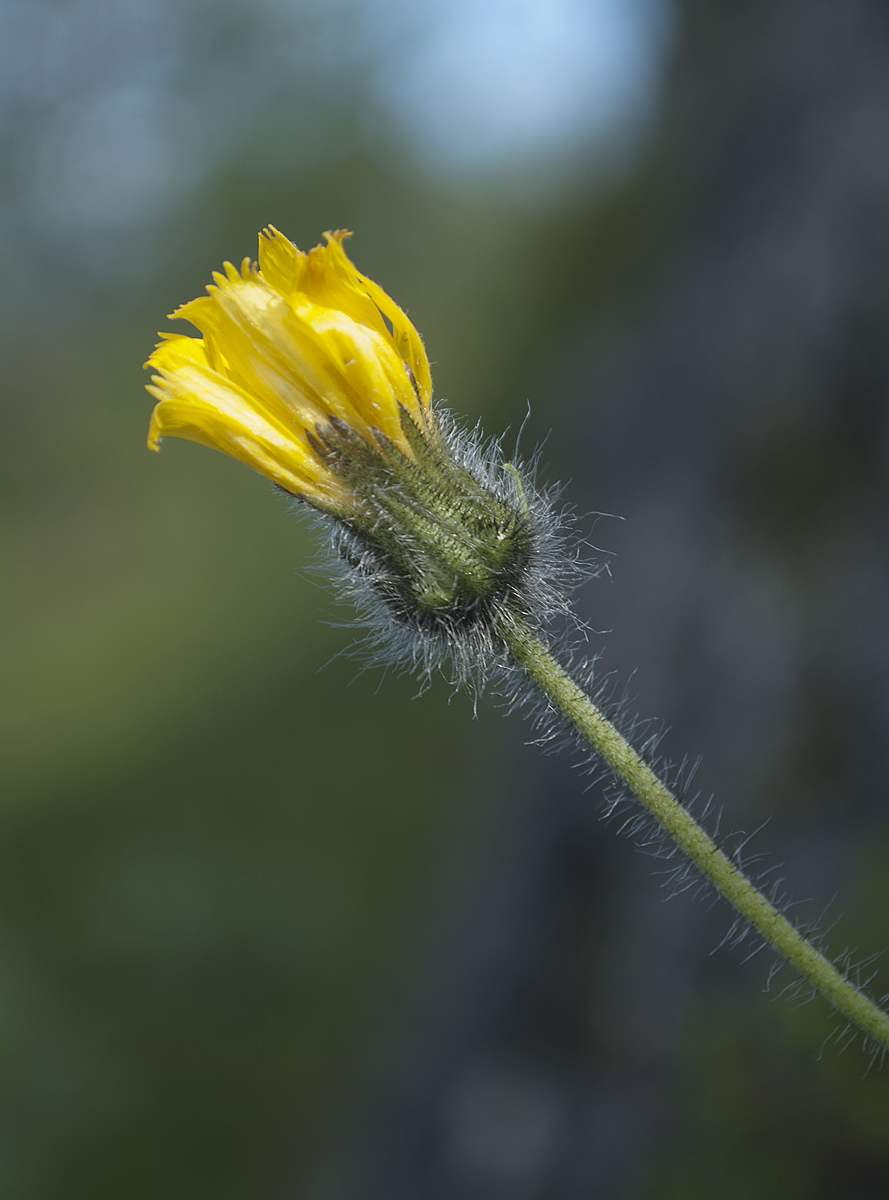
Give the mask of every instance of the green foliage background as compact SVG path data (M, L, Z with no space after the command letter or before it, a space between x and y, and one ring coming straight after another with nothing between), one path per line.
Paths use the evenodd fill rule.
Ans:
M590 322L597 322L603 355L666 265L694 203L678 190L668 142L655 143L621 176L582 158L529 199L514 178L477 180L423 173L375 110L366 77L373 54L350 29L354 10L332 7L329 56L309 79L264 73L262 6L195 2L182 8L182 78L170 88L184 122L220 95L215 150L192 187L133 231L47 224L33 208L24 152L52 100L39 96L13 109L3 144L9 256L4 291L0 645L4 679L0 708L0 1195L12 1198L222 1200L301 1193L324 1151L335 1148L356 1089L396 1035L398 1004L434 912L452 884L447 865L495 800L494 779L536 755L485 701L474 722L470 702L438 685L418 704L412 681L363 674L343 651L356 637L313 563L313 534L257 476L192 444L168 442L158 457L144 451L149 404L140 367L167 312L198 293L221 261L254 254L258 229L271 222L307 248L328 228L354 228L353 259L406 308L427 342L438 395L492 432L519 425L532 398L527 444L543 437L554 418L552 380ZM882 1180L889 1135L885 1074L862 1079L857 1057L808 1062L828 1025L814 1009L756 1008L755 987L736 1005L718 990L686 1019L673 1059L674 1130L633 1194L650 1198L876 1196L866 1179L855 1193L805 1174L812 1149L830 1142ZM857 895L844 903L851 925L885 941L886 852L875 843ZM314 37L324 8L305 7L306 38ZM104 10L84 4L80 17L99 28ZM559 473L558 451L545 451L543 474ZM51 26L58 10L43 0L33 6Z
M419 704L413 682L365 674L341 651L357 639L318 571L312 533L257 476L186 443L167 443L158 457L144 450L150 403L141 367L167 312L200 291L223 260L255 255L257 230L272 222L307 248L328 228L354 228L353 258L409 310L434 359L436 386L471 423L481 416L494 431L522 417L527 383L560 340L593 251L564 230L587 208L585 194L548 196L542 211L509 202L508 188L452 187L425 177L355 119L363 88L329 68L329 96L307 96L294 84L239 78L235 45L262 37L261 13L244 4L190 7L185 24L210 34L188 49L187 68L200 79L228 69L249 103L222 150L191 196L134 236L111 235L94 260L73 231L33 228L24 183L13 207L21 226L3 343L2 558L3 751L0 766L0 1192L7 1197L240 1197L277 1194L283 1179L312 1169L397 984L399 955L423 925L416 912L433 901L442 848L469 812L503 740L498 717L472 722L470 704L439 686ZM6 152L12 164L41 112L24 110Z

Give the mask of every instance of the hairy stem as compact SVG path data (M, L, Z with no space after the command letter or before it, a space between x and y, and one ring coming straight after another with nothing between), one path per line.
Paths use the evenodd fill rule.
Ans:
M501 634L515 662L520 665L553 705L600 754L617 776L627 785L696 866L747 921L841 1013L873 1039L889 1049L889 1016L848 980L773 905L711 839L556 660L546 645L522 624L512 622Z

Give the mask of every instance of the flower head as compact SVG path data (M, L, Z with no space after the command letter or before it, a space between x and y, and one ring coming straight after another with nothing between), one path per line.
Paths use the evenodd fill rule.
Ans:
M511 612L529 620L533 608L552 593L546 566L553 525L547 498L538 496L514 466L483 452L477 440L467 439L433 409L429 363L421 339L406 315L380 287L357 271L343 250L344 232L326 234L326 243L304 254L273 227L260 235L259 264L226 265L204 296L182 306L172 316L192 321L202 337L165 335L146 365L155 371L148 389L157 398L147 442L154 451L167 434L193 440L236 457L332 520L334 544L364 597L383 602L386 622L420 635L424 663L442 652L453 654L463 633L491 648L497 640L496 628ZM417 659L416 642L406 653Z
M304 254L276 229L268 228L260 237L258 266L245 259L239 272L230 262L207 289L208 295L189 302L170 315L193 322L203 337L165 335L147 363L156 373L148 390L159 400L152 415L148 445L157 451L161 437L174 434L223 451L257 469L292 494L324 508L349 503L342 483L313 443L319 427L342 421L370 445L382 434L410 453L401 428L400 410L421 421L431 399L431 374L421 339L403 311L377 285L359 273L343 251L344 231L326 235L327 242Z

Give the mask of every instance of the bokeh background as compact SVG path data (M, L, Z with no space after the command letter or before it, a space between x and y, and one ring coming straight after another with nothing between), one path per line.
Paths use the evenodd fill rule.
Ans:
M559 476L611 569L578 597L600 665L643 716L664 720L667 756L703 758L694 785L724 805L723 828L753 832L805 919L835 925L828 942L864 959L889 947L889 8L875 0L0 0L0 232L2 239L0 934L0 1195L11 1200L285 1200L706 1200L883 1200L889 1193L889 1079L854 1047L819 1051L836 1026L825 1007L763 995L770 962L720 945L729 913L683 895L665 904L659 866L600 820L601 794L564 759L540 757L520 719L437 686L417 701L413 682L358 669L348 612L315 568L313 534L257 475L200 447L175 441L149 456L142 365L169 310L198 293L222 261L255 254L257 230L271 221L307 249L329 228L353 228L352 258L406 307L428 344L438 393L465 421L521 435L548 480Z

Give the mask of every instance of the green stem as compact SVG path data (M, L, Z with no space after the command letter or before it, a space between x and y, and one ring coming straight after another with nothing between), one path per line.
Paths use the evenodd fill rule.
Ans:
M856 987L789 922L719 848L561 666L544 643L523 625L515 622L502 630L502 636L515 662L523 668L556 709L565 716L647 808L689 858L748 922L849 1020L882 1045L889 1049L889 1017Z

